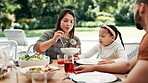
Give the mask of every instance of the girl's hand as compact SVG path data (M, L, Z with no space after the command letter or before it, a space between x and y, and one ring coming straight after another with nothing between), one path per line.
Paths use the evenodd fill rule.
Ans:
M53 37L53 38L55 41L56 42L57 42L59 38L63 37L64 33L63 31L59 31L55 32L55 33Z
M98 65L99 63L99 65L102 64L106 64L115 63L115 61L106 59L101 60L103 61L99 61Z

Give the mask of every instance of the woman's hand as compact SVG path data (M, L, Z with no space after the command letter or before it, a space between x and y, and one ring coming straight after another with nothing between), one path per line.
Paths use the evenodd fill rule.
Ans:
M58 31L56 32L55 33L53 39L56 43L57 42L59 38L63 37L64 33L63 31Z
M102 64L106 64L115 63L115 61L106 59L101 60L103 61L99 61L98 65L99 63L99 65Z
M94 70L94 66L96 65L90 65L92 66L88 65L81 65L79 66L74 69L74 73L78 74L78 73L91 72Z

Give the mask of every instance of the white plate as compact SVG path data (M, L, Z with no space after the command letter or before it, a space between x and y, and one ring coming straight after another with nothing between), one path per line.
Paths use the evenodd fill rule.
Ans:
M82 64L96 64L103 59L80 59L76 61L77 63Z
M71 74L70 77L71 78L76 81L82 81L86 83L109 83L114 81L118 78L112 74L108 73L98 72L86 72L88 73L75 74Z

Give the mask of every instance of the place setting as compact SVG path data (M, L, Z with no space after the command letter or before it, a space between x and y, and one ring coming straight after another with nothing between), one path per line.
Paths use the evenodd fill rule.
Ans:
M53 64L55 65L50 64L51 62L50 57L46 56L42 54L40 54L36 52L29 53L25 53L21 56L19 56L17 62L18 62L18 66L17 67L15 61L12 60L14 59L10 59L10 64L12 65L12 69L16 70L15 71L14 73L15 75L13 80L17 80L14 82L18 83L20 82L22 77L26 77L25 82L28 82L37 83L35 82L46 83L54 80L58 77L55 75L60 75L57 73L60 73L62 77L60 77L61 80L70 79L68 80L73 81L76 83L89 83L108 82L112 82L121 81L121 79L120 79L114 75L109 73L100 72L94 71L96 72L90 72L78 74L74 74L74 67L76 67L79 65L89 65L96 64L102 59L81 59L76 61L75 63L74 58L74 56L73 55L79 52L80 48L61 48L61 50L64 54L64 56L57 55L57 60L53 60ZM1 65L1 69L5 64L5 57L1 56L3 61ZM10 71L3 71L7 73L3 74L5 76L10 75L8 74L12 72ZM10 79L8 78L6 77L6 79ZM64 71L64 72L62 71L63 69ZM3 55L2 53L1 55Z
M64 54L65 52L64 59L64 66L65 74L68 76L62 80L69 79L71 81L73 81L77 83L105 83L119 81L117 77L115 75L108 73L93 71L95 72L89 72L77 74L74 74L74 64L75 66L74 59L69 57L74 57L71 55L77 53L76 51L72 51L76 48L62 48L61 50ZM77 60L76 63L87 65L90 64L88 65L92 64L96 64L102 59L79 59L81 60Z
M79 82L90 83L108 83L116 81L117 77L114 75L109 73L99 72L86 72L88 73L75 74L71 74L69 77L73 79L75 81L79 83Z

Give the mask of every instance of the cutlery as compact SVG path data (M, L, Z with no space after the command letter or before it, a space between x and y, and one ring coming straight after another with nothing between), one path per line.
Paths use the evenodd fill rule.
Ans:
M37 52L36 52L31 56L30 56L27 58L25 59L28 60L37 54Z
M64 44L62 40L62 38L60 38L61 43L62 43L64 49Z

